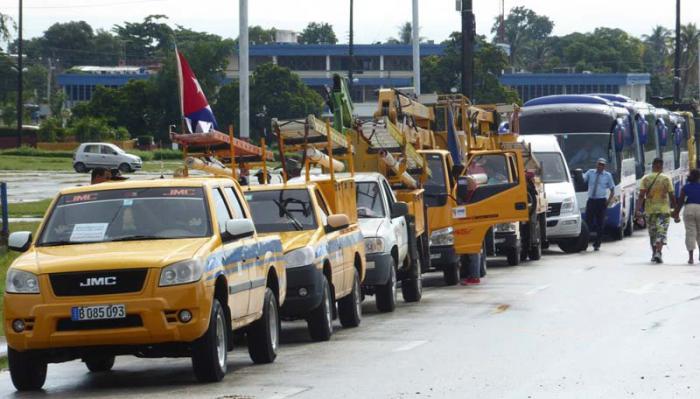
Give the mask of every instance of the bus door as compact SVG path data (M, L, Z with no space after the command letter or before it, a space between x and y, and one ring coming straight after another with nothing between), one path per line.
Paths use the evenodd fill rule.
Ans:
M452 226L454 230L456 253L461 254L475 254L481 251L485 235L489 228L497 224L524 221L528 221L528 207L527 184L523 159L521 153L517 150L511 151L479 151L469 154L466 172L459 177L456 193L457 204L452 210Z

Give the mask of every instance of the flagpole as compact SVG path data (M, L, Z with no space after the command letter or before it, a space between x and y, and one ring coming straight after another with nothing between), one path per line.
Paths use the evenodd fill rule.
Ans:
M183 134L185 133L184 108L184 94L182 70L181 63L178 50L175 44L176 65L177 69L178 85L178 91L180 104L181 118L181 133Z
M249 110L249 47L248 24L248 0L239 0L239 20L239 88L239 134L242 139L249 139L249 134L250 113Z

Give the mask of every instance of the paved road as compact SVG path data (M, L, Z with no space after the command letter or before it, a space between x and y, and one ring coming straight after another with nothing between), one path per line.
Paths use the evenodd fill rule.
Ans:
M50 366L45 392L55 397L242 398L544 398L700 398L700 266L686 266L681 225L671 226L672 243L664 265L649 264L648 239L643 231L622 242L605 244L600 252L569 256L556 252L547 253L539 263L508 268L503 261L492 261L488 279L479 287L443 287L439 274L427 276L428 288L421 304L401 304L393 315L373 312L373 298L367 300L362 325L356 329L339 329L329 343L310 343L303 324L283 324L284 345L275 364L254 366L243 348L233 351L230 362L230 371L223 383L204 385L195 384L188 359L142 360L130 357L119 357L113 372L90 376L80 361ZM7 371L0 374L0 395L14 395ZM43 393L21 397L45 397Z

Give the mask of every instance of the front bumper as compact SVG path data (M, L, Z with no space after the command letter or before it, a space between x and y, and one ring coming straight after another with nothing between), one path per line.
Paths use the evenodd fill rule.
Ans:
M317 266L312 264L299 267L289 268L286 269L287 281L287 294L284 304L280 310L281 316L285 318L303 318L320 305L323 297L322 272ZM302 288L306 291L306 295L302 296L300 292Z
M389 280L390 276L390 268L393 267L393 261L391 253L375 253L366 255L366 271L365 278L362 285L365 286L377 286L386 284Z
M142 168L142 163L132 163L131 165L132 169L137 170L143 169Z
M442 270L446 266L452 265L456 263L460 262L460 257L456 253L454 246L430 246L430 267Z
M202 282L170 287L157 287L157 273L150 273L151 277L146 279L145 288L142 292L129 294L57 297L48 291L49 281L47 275L39 276L43 294L34 295L20 294L5 294L5 308L4 323L8 346L19 351L38 349L80 347L114 345L144 345L175 342L190 342L202 336L208 327L213 297L213 287L208 287ZM88 328L81 322L71 322L71 307L78 306L100 305L101 304L125 304L128 319L115 319L94 323ZM188 309L192 314L192 320L182 324L177 318L177 311ZM23 319L27 328L22 333L17 333L11 328L14 319Z
M547 238L554 241L559 238L568 238L579 237L581 230L581 217L579 213L574 215L553 217L547 218Z

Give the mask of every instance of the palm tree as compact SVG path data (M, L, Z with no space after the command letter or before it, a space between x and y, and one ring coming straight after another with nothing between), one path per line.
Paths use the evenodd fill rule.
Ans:
M652 65L651 69L653 73L663 73L666 68L665 67L666 62L671 53L673 38L671 30L667 29L659 24L652 29L652 33L649 35L643 35L642 37L649 53L650 52Z
M692 80L696 80L697 76L698 60L698 45L700 38L700 31L695 23L689 23L681 27L681 95L683 96L688 86L690 86Z

